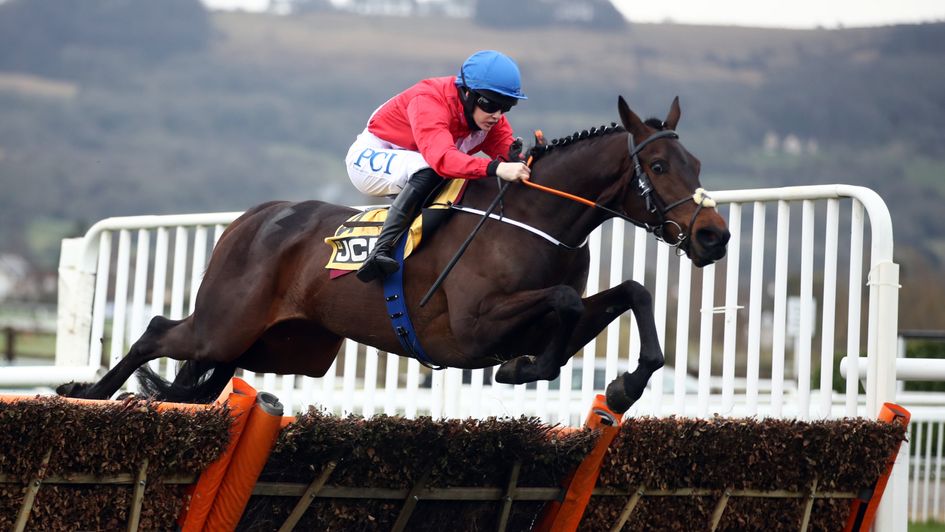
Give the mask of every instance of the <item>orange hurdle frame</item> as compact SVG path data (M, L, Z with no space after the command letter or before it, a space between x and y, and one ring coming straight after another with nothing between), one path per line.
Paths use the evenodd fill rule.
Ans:
M562 484L565 490L562 500L549 503L534 528L533 532L556 532L577 530L597 482L603 459L611 443L619 432L622 415L611 411L606 405L605 395L597 394L584 426L601 432L594 447L572 474L568 476Z
M875 520L877 510L896 461L901 445L901 441L889 456L886 469L877 481L873 488L869 499L855 499L851 505L851 511L844 528L844 532L865 532L870 530ZM882 422L899 424L908 432L908 425L911 419L911 412L896 404L887 402L883 404L878 420Z

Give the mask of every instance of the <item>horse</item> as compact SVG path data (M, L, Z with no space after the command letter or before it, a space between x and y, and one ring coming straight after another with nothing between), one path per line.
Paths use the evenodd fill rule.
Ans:
M699 185L700 161L680 143L675 130L681 115L678 97L673 100L665 120L642 120L619 95L618 112L622 125L596 128L532 147L532 186L510 184L501 203L501 215L551 236L556 245L520 227L489 219L444 282L422 306L417 303L480 218L455 212L404 262L404 302L429 359L437 365L468 369L497 366L494 381L512 384L555 379L571 357L628 309L634 312L641 340L638 367L617 377L607 388L608 407L624 413L641 395L651 375L665 364L653 318L652 297L644 286L631 280L584 298L590 255L586 242L590 232L611 217L620 217L642 227L687 255L698 268L724 258L729 233L725 223ZM346 337L396 355L410 356L391 326L380 282L363 283L350 274L331 280L326 266L330 250L323 240L358 210L319 201L271 201L249 209L227 227L213 251L191 315L177 321L156 315L125 356L96 383L65 383L56 389L61 396L109 399L137 369L142 391L155 399L180 402L210 402L216 398L237 370L323 377ZM482 209L496 198L501 184L486 178L469 181L461 204ZM172 383L161 378L145 364L162 356L184 361Z

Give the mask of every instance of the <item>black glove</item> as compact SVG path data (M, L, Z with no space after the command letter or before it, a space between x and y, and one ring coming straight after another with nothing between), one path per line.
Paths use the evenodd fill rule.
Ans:
M509 148L507 159L510 162L524 162L525 158L522 152L523 148L523 139L520 137L516 137L513 141Z

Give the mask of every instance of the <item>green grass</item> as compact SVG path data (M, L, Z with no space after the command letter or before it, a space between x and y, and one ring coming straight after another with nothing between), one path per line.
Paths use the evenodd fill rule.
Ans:
M916 523L910 522L908 526L908 532L945 532L945 523L934 523L930 522L922 523Z

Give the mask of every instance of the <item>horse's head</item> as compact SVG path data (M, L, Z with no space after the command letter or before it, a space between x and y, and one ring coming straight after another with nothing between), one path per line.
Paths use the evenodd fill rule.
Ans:
M681 114L678 98L674 99L666 119L662 122L652 119L645 122L635 115L621 95L617 101L623 127L629 132L628 147L631 164L630 174L631 188L624 200L623 209L629 216L650 226L657 237L685 252L695 265L701 267L712 263L724 257L730 235L725 222L715 209L715 202L705 195L699 181L700 161L679 143L675 130Z

